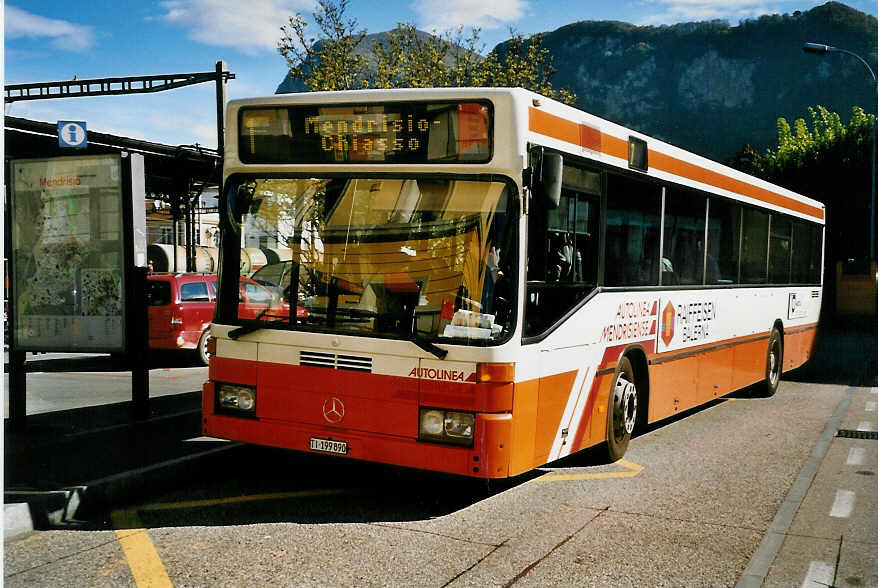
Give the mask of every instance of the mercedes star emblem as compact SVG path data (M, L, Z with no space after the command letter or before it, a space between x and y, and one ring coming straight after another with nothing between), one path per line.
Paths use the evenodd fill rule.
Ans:
M343 420L345 413L345 408L343 403L338 397L331 397L324 402L323 407L323 416L330 424L338 424Z

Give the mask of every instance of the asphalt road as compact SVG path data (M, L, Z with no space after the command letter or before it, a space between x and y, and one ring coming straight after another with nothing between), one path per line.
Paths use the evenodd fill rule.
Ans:
M753 575L767 586L878 586L878 510L875 473L878 468L878 442L836 437L837 429L878 428L878 381L856 387L803 381L784 381L776 397L755 399L741 392L651 429L633 441L623 463L599 464L589 452L492 489L471 481L368 464L248 447L226 452L227 465L205 478L91 522L90 530L43 531L5 542L5 586L256 586L733 586Z

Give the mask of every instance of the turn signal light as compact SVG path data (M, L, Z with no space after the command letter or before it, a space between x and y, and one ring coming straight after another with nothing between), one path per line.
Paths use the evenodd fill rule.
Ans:
M484 383L510 383L514 382L515 372L515 363L479 363L477 366L477 382Z

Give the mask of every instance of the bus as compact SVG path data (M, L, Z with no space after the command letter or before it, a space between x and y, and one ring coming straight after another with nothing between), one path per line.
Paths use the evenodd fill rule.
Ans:
M812 354L822 299L824 208L823 204L527 90L512 87L368 90L282 95L228 102L221 217L222 235L218 303L211 328L209 378L203 388L203 433L223 439L481 478L509 478L594 445L611 460L620 460L637 430L755 383L767 396L776 392L782 372L801 366ZM238 288L242 250L256 246L285 252L251 277L305 313L239 315Z

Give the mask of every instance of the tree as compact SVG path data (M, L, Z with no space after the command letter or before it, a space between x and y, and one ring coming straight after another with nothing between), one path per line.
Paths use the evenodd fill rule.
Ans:
M799 169L822 160L835 160L843 166L851 164L862 158L862 148L865 143L871 150L871 129L874 122L874 115L867 115L861 107L854 107L847 127L843 124L839 115L822 106L807 109L811 120L811 128L803 118L795 120L791 128L784 118L779 118L777 122L778 138L777 150L766 152L765 161L769 173L781 174L788 169Z
M385 41L367 42L366 29L358 29L356 19L344 19L348 0L318 0L318 6L312 17L320 30L319 38L308 38L305 19L299 14L290 17L288 24L281 27L282 37L277 48L287 61L292 79L300 79L309 91L367 88L495 86L508 87L523 87L570 104L576 103L576 95L568 89L555 90L550 81L555 72L549 52L542 44L542 37L538 35L528 38L513 32L511 39L483 58L479 28L472 28L467 35L463 26L453 31L427 35L408 23L398 23L395 29L387 33Z
M420 32L411 23L398 23L396 29L388 32L386 43L376 42L372 47L376 71L370 80L370 86L378 88L413 87L452 87L484 85L483 60L480 54L479 29L472 29L470 36L465 36L463 26L453 32L435 33L431 35Z
M577 97L570 88L555 90L550 79L556 74L549 51L542 43L542 35L536 35L525 39L521 34L513 32L512 38L500 47L501 51L493 50L485 60L485 68L488 74L489 85L501 87L523 87L570 105L576 104Z
M309 91L332 90L345 90L367 87L369 59L356 51L366 36L366 29L358 29L356 19L345 20L344 14L349 0L339 0L337 4L332 0L318 0L318 5L313 15L314 21L320 30L321 38L316 40L307 36L307 24L299 13L290 17L288 24L281 27L282 36L277 48L286 60L293 78L302 80Z
M821 106L808 109L810 124L803 118L796 119L791 126L784 117L777 120L777 147L760 155L747 145L729 162L733 167L823 202L827 210L827 263L840 259L861 258L868 252L868 216L870 211L872 135L876 115L868 114L860 107L853 107L849 121L845 124L839 115Z

